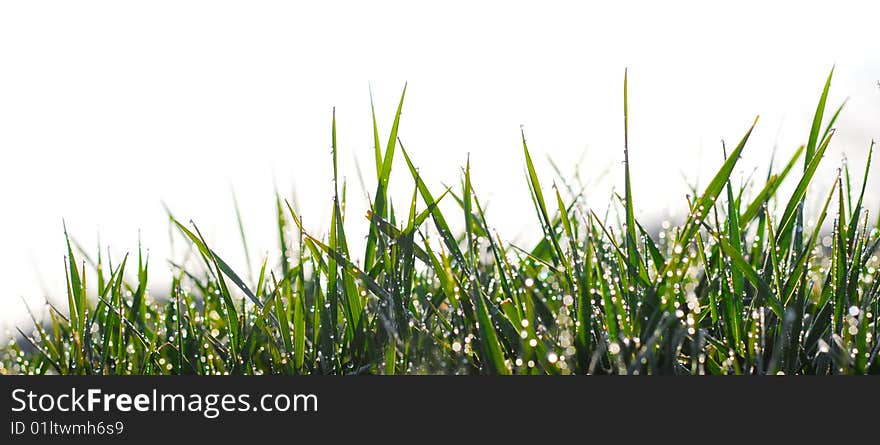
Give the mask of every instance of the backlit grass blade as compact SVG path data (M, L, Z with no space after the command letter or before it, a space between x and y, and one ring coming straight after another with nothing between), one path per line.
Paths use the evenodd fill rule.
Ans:
M560 264L562 260L562 252L558 242L556 233L553 229L553 225L548 215L547 208L536 172L529 152L524 133L521 129L522 143L528 175L529 183L541 222L544 229L545 237L550 241L553 248L553 260L555 264Z
M86 305L86 299L81 276L80 277L79 269L76 264L76 257L74 256L66 226L63 222L64 229L64 233L67 244L68 259L69 269L68 273L69 281L68 285L69 293L69 311L71 322L76 328L73 334L77 335L84 332L85 315Z
M641 261L637 246L636 225L634 214L634 210L631 180L629 152L629 123L628 100L628 70L625 70L623 88L624 130L624 146L625 204L626 222L625 233L626 243L627 269L629 278L627 282L632 283L635 279Z
M252 263L250 255L250 250L248 246L247 238L244 227L243 219L236 195L232 190L232 197L236 218L238 228L242 244L243 253L245 258L249 278L253 281L253 276Z
M382 158L381 167L377 172L377 188L372 207L372 212L384 217L386 216L387 195L396 142L398 138L399 124L406 91L406 84L401 94L400 100L396 111L385 152ZM364 256L364 265L368 271L373 265L376 258L376 253L379 233L373 228L371 228L367 240L366 248ZM378 147L378 137L374 119L374 139ZM377 163L379 159L379 155L377 152Z
M417 170L413 164L403 145L400 144L401 151L409 168L411 174L415 181L424 202L427 207L432 209L431 214L433 220L446 246L457 263L466 268L467 264L458 244L443 215L435 205L436 201L428 189L419 176Z
M683 228L677 240L678 246L683 246L689 243L693 238L700 226L701 222L705 220L708 213L713 206L717 198L727 182L757 122L757 117L755 121L724 163L706 188L701 196L696 201L693 206L692 211L688 216Z
M479 343L483 350L482 359L487 366L489 372L496 374L509 374L509 370L504 360L501 346L482 291L477 284L475 276L471 275L467 279L465 287L473 303L478 322L477 329L480 334ZM472 270L476 268L476 262L470 228L472 223L471 218L471 191L470 164L468 160L465 172L465 183L463 196L465 220L469 258Z
M224 274L229 277L238 288L255 304L259 307L262 307L262 303L243 281L226 262L221 259L214 251L209 248L201 237L197 236L178 221L174 219L174 223L179 229L183 233L188 237L207 258L216 263L218 272Z
M776 231L777 235L776 244L779 247L785 247L791 239L792 234L802 201L806 195L807 189L830 142L834 133L831 132L811 158L811 160L805 169L804 173L792 194L784 211L780 219L779 226Z
M759 215L761 207L772 197L776 195L777 191L795 164L797 160L804 150L804 146L800 146L793 155L782 171L778 174L770 177L762 190L757 195L742 214L741 220L743 224L748 224L755 216Z

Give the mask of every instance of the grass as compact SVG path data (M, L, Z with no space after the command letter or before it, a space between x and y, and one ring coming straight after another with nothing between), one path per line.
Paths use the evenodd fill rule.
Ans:
M332 123L334 185L329 233L319 238L303 229L301 217L282 196L276 196L277 230L282 248L280 258L263 258L257 274L234 271L221 257L233 247L209 245L195 224L179 221L169 214L173 228L191 245L197 265L175 265L170 295L161 299L147 293L149 261L140 250L121 259L89 255L67 237L67 309L51 307L45 320L34 317L33 335L22 335L0 352L1 373L40 374L878 374L878 315L880 311L880 280L876 280L880 235L863 202L870 160L854 179L846 166L828 190L809 187L832 139L838 112L825 113L831 74L819 100L807 142L783 166L770 166L765 179L735 185L730 177L755 125L748 129L703 191L693 191L683 223L652 237L635 218L637 201L631 187L626 76L624 80L624 196L613 196L614 206L603 216L586 209L574 186L544 188L523 134L522 143L530 196L544 238L528 249L505 242L491 231L466 164L458 188L436 189L422 181L415 163L397 137L405 89L384 146L373 114L376 182L363 255L351 250L345 222L346 185L337 183L335 112ZM387 192L396 154L412 176L412 194L402 212L394 208ZM808 213L804 200L817 193L823 206ZM460 211L443 213L438 203L452 200ZM781 195L780 186L787 179L795 184L792 194ZM247 253L246 231L239 218L241 240ZM831 246L819 243L830 226ZM464 223L455 233L448 223Z

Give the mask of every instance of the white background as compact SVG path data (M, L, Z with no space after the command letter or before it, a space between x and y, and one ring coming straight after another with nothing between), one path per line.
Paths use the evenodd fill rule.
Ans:
M830 106L850 97L825 169L829 178L845 153L858 166L871 139L880 136L880 41L877 2L618 2L614 8L586 2L362 2L176 1L1 2L0 14L0 320L12 321L22 314L21 297L38 304L47 296L64 302L62 217L75 237L87 246L95 246L98 233L117 255L137 249L138 232L151 255L158 287L170 253L163 201L183 220L192 218L233 264L242 265L230 191L235 190L244 213L255 261L277 247L273 222L273 189L294 190L308 226L318 234L326 225L330 191L330 109L337 106L341 168L349 183L349 234L363 234L364 197L356 176L357 159L372 193L374 174L368 87L372 86L384 142L403 83L409 83L400 136L432 188L457 184L461 167L470 153L476 191L490 203L489 217L504 238L527 238L538 233L523 174L519 127L523 124L546 185L556 176L544 159L549 155L567 170L601 182L587 197L601 209L613 187L621 187L623 70L629 67L632 159L636 205L641 218L662 218L683 205L686 183L705 178L721 162L720 140L736 143L757 113L762 117L737 174L748 176L757 165L764 171L774 144L784 156L806 140L810 119L828 70L836 63ZM395 195L410 194L412 181L405 174L391 178Z

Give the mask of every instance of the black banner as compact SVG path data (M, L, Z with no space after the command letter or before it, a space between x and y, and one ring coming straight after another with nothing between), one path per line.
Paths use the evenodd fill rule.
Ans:
M54 377L3 376L0 381L6 443L113 443L154 441L174 444L192 440L224 442L284 438L283 443L293 443L302 438L323 438L333 443L344 439L385 443L418 441L430 436L468 442L482 436L489 440L536 438L555 439L573 435L584 439L598 433L616 435L627 442L643 435L647 439L658 439L669 434L746 434L765 439L776 434L786 439L825 432L855 434L872 431L876 418L875 408L850 405L848 400L879 400L880 378L674 378L552 377L548 378L434 377Z

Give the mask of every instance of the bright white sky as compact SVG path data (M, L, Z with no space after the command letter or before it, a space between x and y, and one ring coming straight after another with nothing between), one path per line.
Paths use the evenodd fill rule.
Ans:
M629 1L603 7L589 2L446 1L430 7L411 2L316 2L312 7L286 2L177 1L2 2L0 10L0 321L21 315L20 295L38 303L48 291L63 302L63 216L73 234L86 245L95 245L98 232L117 254L136 249L139 230L154 259L153 276L164 277L164 259L170 255L163 200L183 219L194 219L224 255L241 264L230 189L237 190L255 258L277 247L273 227L273 187L295 191L308 225L319 234L327 219L326 203L331 191L329 147L331 107L337 106L341 168L349 180L349 220L361 235L364 200L354 167L357 158L372 189L374 181L368 88L372 83L381 130L386 135L401 88L410 81L400 135L431 186L454 185L469 152L477 192L491 203L489 217L506 239L538 233L524 178L519 130L523 124L535 158L550 156L572 173L577 167L587 179L610 171L589 197L599 208L613 186L620 187L622 150L622 73L629 66L632 162L636 202L641 217L664 216L683 203L686 180L703 179L720 162L720 139L736 143L757 113L762 119L743 158L742 174L765 165L775 142L784 155L806 140L811 115L828 70L837 64L830 104L850 98L827 168L832 172L844 152L853 164L861 161L871 138L880 138L880 9L875 2L654 2ZM391 178L400 196L411 192L411 179L401 175ZM548 186L554 175L547 162L538 165ZM575 165L586 148L585 163Z

